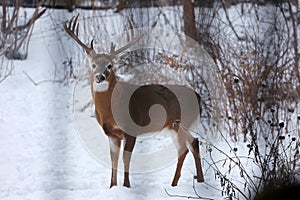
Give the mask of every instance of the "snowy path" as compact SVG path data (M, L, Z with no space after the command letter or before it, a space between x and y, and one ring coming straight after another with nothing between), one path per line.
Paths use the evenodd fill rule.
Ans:
M194 164L190 153L183 167L182 175L178 187L172 188L170 185L176 165L175 163L168 167L152 173L136 174L131 175L132 188L130 189L120 186L109 189L110 169L95 160L92 155L87 152L79 137L74 122L72 108L74 83L54 83L47 80L53 80L55 76L61 72L62 62L66 60L65 50L61 48L61 33L55 32L41 31L46 23L51 24L48 17L53 17L53 13L41 19L36 25L29 52L30 52L28 59L24 61L14 61L14 73L0 85L0 198L4 200L34 200L47 199L51 200L88 199L170 199L165 190L172 194L191 196L195 196L193 188ZM205 184L196 184L196 188L201 195L211 197L219 195L219 191L212 190ZM119 174L119 185L122 185L123 176ZM36 86L33 81L42 82Z
M36 86L21 72L8 78L0 87L0 93L5 95L1 96L1 117L0 124L1 136L0 179L0 198L6 200L29 199L56 199L60 200L69 199L170 199L164 191L165 187L170 193L195 196L192 189L192 180L194 168L193 161L189 155L183 170L183 175L177 188L170 187L175 165L154 173L136 174L131 175L132 189L123 188L122 186L109 189L110 169L96 161L86 150L82 144L74 126L72 112L72 86L64 86L60 84L46 83ZM123 177L119 174L119 184L121 185ZM196 184L199 189L203 184Z

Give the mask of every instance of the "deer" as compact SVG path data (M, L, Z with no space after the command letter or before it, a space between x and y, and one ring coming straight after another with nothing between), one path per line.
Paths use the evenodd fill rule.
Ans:
M136 37L120 48L116 50L116 45L111 43L110 51L106 53L97 53L94 49L93 41L92 39L89 46L80 40L78 36L78 29L79 25L77 15L64 23L64 29L69 36L85 51L89 61L90 69L90 86L94 107L95 117L98 123L102 128L104 133L108 137L111 161L111 179L110 188L117 185L118 160L120 152L121 142L123 142L123 148L124 179L123 186L130 188L131 186L129 177L130 169L130 164L133 150L136 143L136 138L143 133L139 130L131 129L130 131L136 133L130 133L124 128L127 124L131 120L139 126L147 128L141 130L148 133L160 131L165 129L175 136L172 138L178 153L176 170L174 176L171 186L177 186L181 173L183 163L189 151L191 151L195 162L197 182L204 182L202 167L200 157L199 140L180 125L184 122L185 127L191 126L201 114L200 95L193 90L184 86L176 85L171 85L167 86L159 84L154 84L142 85L135 89L130 98L128 107L131 119L125 116L121 115L117 117L119 122L117 123L113 113L113 108L122 110L124 106L122 102L126 94L131 91L133 86L128 83L120 81L113 70L116 59L123 53L139 41L142 37ZM159 125L160 116L155 116L158 120L150 126L148 126L151 121L149 114L150 107L157 104L161 106L166 110L165 122ZM197 103L197 108L188 108L183 114L179 99L190 95L191 93L195 95ZM95 90L95 85L101 86Z

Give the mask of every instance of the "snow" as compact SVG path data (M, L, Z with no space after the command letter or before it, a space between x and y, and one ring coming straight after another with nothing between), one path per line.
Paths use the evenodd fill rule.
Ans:
M109 188L111 170L109 166L110 160L107 147L107 140L92 114L92 106L83 111L79 110L91 100L89 92L89 82L77 71L82 63L83 53L67 36L63 31L61 24L72 15L60 11L49 10L35 25L29 51L28 59L23 61L4 61L11 63L14 67L13 74L5 79L0 85L0 198L4 200L35 200L44 199L54 200L113 199L183 199L179 196L194 197L198 196L214 199L223 199L219 179L215 177L210 160L212 156L221 170L241 185L245 184L240 176L239 168L233 164L232 171L228 174L228 166L222 163L227 161L219 151L213 150L210 155L209 146L204 142L209 141L226 153L234 157L237 155L244 156L241 162L256 174L258 170L247 156L248 150L245 143L228 141L229 145L217 136L209 136L206 140L199 138L203 142L200 148L205 181L204 183L194 183L195 168L192 154L188 154L182 170L182 174L177 187L170 187L176 167L176 160L170 160L166 156L174 157L172 148L161 157L169 162L159 165L155 169L143 170L138 169L130 175L131 184L132 188L126 188L122 186L123 176L121 170L118 175L118 187ZM138 139L135 151L139 153L166 148L163 146L171 142L165 134ZM69 73L64 69L63 62L72 57L74 68L81 78L76 80L68 80L63 78ZM146 160L144 167L158 161ZM111 32L119 32L118 27L113 27ZM235 147L239 150L234 153L230 147ZM94 151L100 153L101 158L95 156ZM101 141L94 138L95 135L102 137ZM131 79L124 75L123 80ZM106 14L112 11L102 11ZM135 163L134 156L131 164ZM242 199L242 195L237 197ZM169 196L174 195L178 197Z
M43 199L59 200L68 199L167 199L171 198L166 194L165 189L172 193L184 195L193 195L192 180L194 173L194 167L191 155L187 158L178 187L174 189L170 186L176 166L174 162L169 166L151 173L135 173L131 175L132 189L121 187L123 178L120 171L119 176L119 186L109 189L110 173L110 168L97 160L85 148L78 133L78 128L75 122L73 110L74 81L61 81L65 74L62 64L72 53L79 54L75 49L69 52L67 35L58 27L63 25L51 19L63 16L62 12L49 11L35 24L31 42L29 48L29 55L27 60L21 61L4 61L13 63L14 69L13 74L0 84L0 146L0 198L4 200L28 199L32 200ZM89 117L85 121L79 122L83 125L92 124L100 131L100 127L96 125L95 118ZM210 196L211 192L205 187L204 191ZM138 141L137 146L143 145L143 141ZM202 184L196 184L197 188L202 188ZM66 20L62 17L61 22ZM109 155L105 154L108 159Z

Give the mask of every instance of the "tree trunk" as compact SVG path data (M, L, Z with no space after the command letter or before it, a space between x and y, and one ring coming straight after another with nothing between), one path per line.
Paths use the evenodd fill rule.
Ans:
M195 40L197 40L197 35L195 21L195 17L194 6L191 0L181 0L181 1L183 5L183 13L184 29L184 33L188 36Z
M74 7L75 3L75 0L67 0L67 8L69 12L72 12L74 10L75 6Z

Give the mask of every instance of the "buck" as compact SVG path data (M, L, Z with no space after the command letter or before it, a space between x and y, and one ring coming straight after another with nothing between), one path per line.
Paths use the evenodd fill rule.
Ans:
M119 55L139 41L141 36L133 39L126 45L116 50L116 46L112 42L109 53L96 53L94 49L92 39L90 47L84 44L78 37L78 15L72 18L64 24L64 28L68 35L78 43L86 52L90 62L91 67L90 74L90 79L92 96L95 107L95 115L99 124L103 129L104 133L108 136L110 149L111 163L111 182L110 187L117 186L117 173L121 142L124 141L123 159L124 167L124 186L130 187L129 172L131 157L136 141L136 137L143 133L138 130L130 130L135 133L126 132L126 126L132 119L139 127L144 127L143 131L149 133L167 129L170 133L174 135L173 140L178 153L177 165L174 177L171 186L177 186L181 173L182 166L188 152L191 151L195 161L197 182L203 182L204 180L200 158L199 145L198 139L194 137L185 129L181 125L188 127L192 125L200 115L200 96L192 90L184 86L174 85L165 86L158 84L143 85L137 88L131 95L128 107L131 119L122 116L122 114L118 115L118 124L113 113L113 106L115 106L115 110L121 110L125 107L122 102L126 95L132 91L133 85L128 83L119 81L113 70L114 62ZM158 125L159 119L150 126L146 126L151 122L149 115L149 110L154 104L159 104L165 109L166 115L165 122L162 126ZM197 98L197 108L188 108L184 111L180 107L180 99L190 95L191 91ZM160 119L158 115L153 117ZM118 91L113 94L114 90ZM115 88L119 85L118 89Z

